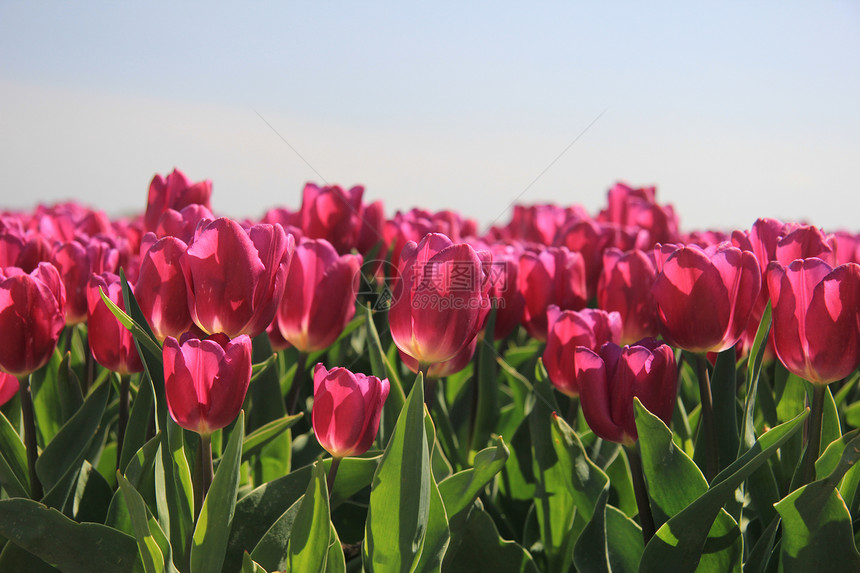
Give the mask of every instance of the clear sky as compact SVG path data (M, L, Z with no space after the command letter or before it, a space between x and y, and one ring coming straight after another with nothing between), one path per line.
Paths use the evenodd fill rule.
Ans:
M807 221L826 228L860 229L860 1L681 2L559 2L535 4L500 2L252 2L228 4L213 2L53 2L4 0L0 5L0 208L30 208L37 203L75 198L114 215L143 210L150 177L180 167L190 178L214 181L213 208L224 215L257 217L274 205L297 208L305 181L366 185L366 200L383 199L388 214L414 206L455 209L484 223L508 219L511 201L580 203L593 212L604 202L606 189L619 179L635 185L656 184L660 201L674 203L684 229L748 227L759 215Z

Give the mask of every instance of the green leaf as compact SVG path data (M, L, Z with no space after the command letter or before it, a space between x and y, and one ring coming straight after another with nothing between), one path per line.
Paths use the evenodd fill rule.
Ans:
M303 497L294 521L287 548L287 561L290 570L296 572L324 572L329 548L331 525L325 470L322 462L317 462L314 466L313 476Z
M241 573L268 573L264 568L255 562L247 552L244 552L242 559L242 564Z
M76 523L56 510L29 499L16 498L0 500L0 534L15 544L66 573L89 573L93 571L133 571L137 557L137 548L134 538L104 525L93 523Z
M641 528L621 511L607 504L609 487L607 482L599 495L594 506L593 516L580 534L574 549L573 560L578 571L614 573L638 572L640 559L644 548L644 544Z
M477 354L477 367L476 378L472 383L477 383L477 404L475 409L474 432L472 436L471 450L476 451L484 448L490 442L492 434L498 426L499 413L498 400L499 386L497 378L496 365L497 352L493 344L496 315L496 311L494 307L487 316L484 332L478 343Z
M405 401L405 395L402 384L396 370L392 368L384 352L380 338L373 319L373 312L369 306L363 306L365 317L365 324L367 339L367 352L370 360L372 374L381 379L388 378L390 385L389 395L383 406L379 432L379 440L385 444L391 433Z
M172 561L172 554L169 542L163 531L146 506L143 499L133 486L121 473L117 471L117 480L129 513L139 551L146 573L161 573L165 571L171 572L176 571Z
M325 571L327 573L346 573L346 565L344 552L336 529L333 523L331 523L330 530L330 534L328 552Z
M860 437L854 437L844 448L838 464L829 475L796 490L776 504L776 508L782 518L783 526L783 535L781 543L781 570L789 573L821 570L821 566L826 563L828 571L840 571L851 572L860 570L860 556L854 543L852 524L852 518L836 487L842 477L860 460Z
M11 497L29 497L29 477L26 456L26 448L19 435L4 414L0 411L0 484Z
M156 458L160 457L159 448L161 444L161 434L157 434L137 451L126 467L124 478L137 490L141 489L141 485L146 479L153 480L153 470ZM121 491L116 491L113 496L106 517L105 524L125 532L131 535L134 533L128 508Z
M284 570L289 567L287 550L291 533L304 496L302 496L283 513L265 533L256 545L250 555L253 560L263 567L269 570Z
M452 535L450 544L444 559L444 571L454 573L472 573L480 571L490 571L494 573L538 573L538 569L532 557L523 547L512 541L504 540L500 535L493 520L488 513L480 507L480 503L476 502L469 511L462 512L451 520Z
M124 327L131 332L136 341L145 346L152 352L156 354L161 354L161 346L155 339L148 325L144 327L130 316L110 299L99 286L100 296L108 308L120 323ZM127 281L121 269L121 278L124 294L127 289ZM124 301L127 309L129 304Z
M119 468L124 471L127 465L145 443L149 426L150 414L153 403L153 390L151 382L147 376L142 376L137 394L132 403L124 440Z
M667 570L692 571L706 555L724 555L740 538L740 532L732 528L721 536L715 538L712 526L719 515L726 515L722 507L733 495L737 488L790 438L799 430L808 414L807 409L791 420L763 434L750 450L714 478L710 488L662 526L645 548L641 564L641 571L663 571ZM635 403L637 427L642 438L642 430L660 420L649 413L636 398ZM733 560L731 568L739 570L739 564Z
M751 347L749 353L747 376L747 388L742 419L738 456L742 454L751 447L755 441L755 429L754 422L756 397L758 392L758 382L764 357L767 347L766 341L771 327L771 317L772 311L771 302L768 301Z
M562 472L568 476L567 485L577 510L583 517L587 521L591 520L600 502L599 497L607 495L609 480L606 474L589 459L578 436L562 418L553 413L551 432L552 441ZM603 505L607 504L604 498Z
M250 402L247 419L248 431L255 431L264 427L271 422L283 420L287 413L281 391L277 369L268 369L259 374L249 388L246 402ZM257 483L262 483L282 476L289 472L291 461L291 434L279 431L276 435L269 436L268 443L259 445L254 454L254 478ZM263 333L253 339L252 361L261 361L272 356L273 351L267 334Z
M737 406L736 357L735 348L732 347L718 354L711 382L714 419L718 421L716 425L718 465L720 470L724 469L736 459L740 445L738 434L737 415Z
M193 494L190 469L185 452L183 429L167 417L162 435L161 454L155 461L156 495L156 505L159 522L168 534L174 552L187 558L193 523Z
M499 473L506 463L510 453L502 438L497 436L495 445L480 451L475 455L473 467L456 473L441 481L438 486L449 519L453 518L456 514L470 506L485 486Z
M57 372L57 396L60 407L63 423L71 418L76 411L83 405L84 399L82 392L80 383L71 367L71 354L67 351L63 356Z
M363 560L366 571L409 572L419 556L430 513L431 501L431 474L429 452L424 423L424 402L423 377L419 374L396 424L394 431L374 476L370 496L363 548Z
M248 461L252 456L257 454L266 445L279 436L287 429L293 426L297 421L303 417L302 413L289 416L285 415L280 418L267 423L246 436L243 444L242 453L242 461Z
M445 506L434 476L431 462L430 477L430 507L426 530L421 546L420 558L412 570L419 572L440 572L443 557L450 540L450 535L448 523L448 517ZM435 431L430 415L425 408L424 414L425 432L428 446L434 453L438 448L433 445L436 444Z
M217 573L221 571L227 548L227 544L236 504L236 496L239 480L239 468L241 457L241 445L244 435L244 413L241 412L232 432L226 449L223 455L197 520L193 536L190 555L191 573Z
M36 423L38 443L43 448L53 439L64 423L63 410L60 401L59 390L57 384L57 375L61 361L60 351L56 349L46 366L32 373L29 380Z

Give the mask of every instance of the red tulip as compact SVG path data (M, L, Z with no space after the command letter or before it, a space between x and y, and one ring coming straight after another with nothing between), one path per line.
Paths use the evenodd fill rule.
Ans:
M488 279L490 283L489 295L492 307L496 309L495 323L493 338L497 340L504 338L511 334L521 322L525 306L525 300L518 288L519 257L521 249L510 245L497 244L489 246L493 256L493 261L489 267L489 274Z
M776 260L785 267L797 259L818 258L832 265L835 261L835 256L825 234L818 227L804 225L796 227L782 237L776 245Z
M291 261L284 292L276 318L279 330L284 339L301 351L307 353L325 349L334 342L355 314L355 294L359 286L361 255L338 255L334 248L324 239L306 241L297 246Z
M484 269L491 256L487 251L477 252L468 244L453 244L449 238L440 234L427 234L418 245L410 241L403 249L399 263L399 275L393 291L393 301L389 314L390 329L394 343L403 352L411 356L423 366L450 360L472 340L483 326L489 307L489 281L485 279Z
M247 232L235 221L220 217L199 229L196 238L180 259L187 286L189 308L193 321L206 333L223 333L230 337L246 334L253 337L262 333L274 318L286 283L286 278L295 243L292 235L286 235L280 225L254 225Z
M706 250L693 246L674 247L667 244L657 255L658 272L653 289L663 338L671 345L694 352L718 352L733 346L743 333L758 296L761 284L761 274L755 256L750 252L724 245Z
M578 311L562 311L553 304L547 311L548 321L548 334L546 346L543 356L543 361L550 379L559 391L571 397L579 395L580 389L576 379L575 360L575 349L581 345L596 351L608 342L616 343L620 340L622 325L620 315L616 312L608 312L597 309L585 309Z
M65 324L65 289L58 271L50 263L39 263L31 273L27 274L17 267L0 269L0 369L17 377L33 372L47 363L54 351Z
M226 426L238 416L246 395L252 372L251 356L252 346L250 338L246 335L241 335L231 340L225 334L216 334L204 339L188 338L180 343L174 337L167 337L164 342L163 355L166 399L171 416L177 424L186 429L204 435Z
M4 405L7 402L16 394L20 386L18 379L14 376L5 372L0 371L0 406Z
M587 299L586 282L586 274L583 257L580 253L570 251L564 247L549 247L538 251L525 250L520 257L518 273L518 288L525 299L525 307L523 317L523 325L531 336L541 341L547 340L547 308L554 304L565 310L577 310L585 307Z
M90 260L86 248L79 241L72 241L55 245L51 257L51 262L58 270L62 278L67 296L66 313L66 323L70 325L77 324L85 321L87 316L87 302L86 291L91 270Z
M670 243L678 240L678 219L671 205L662 206L656 203L656 187L633 188L623 183L618 183L608 191L608 205L597 217L597 221L613 223L648 233L645 237L637 238L637 248L647 248L659 243Z
M603 269L598 283L597 294L598 307L608 311L615 311L620 314L622 325L621 344L629 344L643 338L656 336L659 331L655 301L652 293L652 289L656 276L656 268L652 254L637 249L623 252L615 248L610 248L603 252Z
M130 331L120 324L101 298L100 289L104 291L108 298L125 311L120 277L112 273L105 273L100 275L91 275L87 289L88 312L87 321L89 346L97 362L106 368L124 375L143 370L143 366Z
M314 398L312 412L312 425L317 439L322 447L336 459L363 454L370 448L377 434L383 405L389 393L390 386L388 380L349 371L339 367L328 370L321 364L317 364L314 370Z
M788 370L813 383L825 384L842 379L853 371L860 361L860 272L858 264L848 263L834 268L818 258L797 259L785 267L774 261L768 268L767 278L773 307L773 329L775 350L778 357Z
M144 231L155 231L162 215L169 209L180 211L185 207L192 204L199 204L211 210L210 199L212 191L212 182L207 180L193 184L183 173L175 169L165 178L160 175L155 175L150 184L146 212L144 218Z
M476 336L473 340L462 349L452 358L443 362L433 363L428 369L426 375L428 379L437 379L446 377L461 371L466 368L474 356L480 336ZM419 373L419 365L418 361L402 351L398 350L399 355L404 364L414 373Z
M597 352L584 347L578 347L575 352L575 369L580 388L580 401L583 414L589 426L596 435L604 439L630 446L639 438L635 425L633 397L637 397L648 410L668 425L673 414L676 396L677 370L673 351L669 346L653 339L645 339L635 344L621 348L612 343L607 343Z
M312 239L327 239L340 254L347 253L356 245L361 228L363 211L362 198L364 190L363 186L354 186L346 193L340 186L325 186L321 188L311 182L304 187L301 211L301 226L305 236Z
M186 281L181 266L180 261L187 249L187 245L176 237L165 237L158 240L146 250L141 262L139 275L135 287L135 296L143 314L157 339L163 341L168 335L178 339L185 333L197 329L192 319L189 309Z

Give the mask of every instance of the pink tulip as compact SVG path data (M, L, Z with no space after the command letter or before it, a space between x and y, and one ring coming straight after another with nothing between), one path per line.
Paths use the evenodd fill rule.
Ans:
M20 385L18 379L14 376L0 370L0 406L4 405L7 402L18 392Z
M210 199L212 191L212 182L207 180L193 184L181 171L176 169L165 178L160 175L155 175L150 184L146 212L144 218L144 231L155 231L162 215L169 209L180 211L185 207L192 204L199 204L211 210Z
M60 335L65 325L65 289L58 271L50 263L39 263L31 273L27 274L17 267L0 269L0 370L19 377L37 370L47 363L55 349Z
M292 235L286 235L280 225L254 225L247 232L235 221L220 217L200 228L195 239L180 259L187 287L189 309L193 321L207 334L222 332L232 338L244 333L252 337L262 334L274 318L286 283L286 277L295 245Z
M787 268L775 261L769 266L767 277L773 308L773 323L774 345L777 356L789 371L813 383L825 384L842 379L853 371L860 361L860 272L858 264L848 263L834 268L818 258L796 259Z
M477 336L454 356L450 359L445 361L432 364L428 369L426 375L428 379L437 379L446 377L461 371L466 368L474 356L480 336ZM419 371L419 365L418 361L401 351L398 351L400 357L403 362L412 372L417 374Z
M489 282L485 276L485 265L490 262L491 255L486 251L477 252L468 244L453 244L449 238L440 234L427 234L418 245L411 241L404 247L399 263L399 277L393 290L393 301L389 314L390 327L393 340L398 349L414 358L424 367L451 359L472 340L483 326L489 307Z
M305 237L313 239L327 239L338 252L345 255L356 245L361 228L363 211L362 198L364 190L363 186L354 186L347 193L340 186L325 186L321 188L311 182L304 187L301 211L301 226Z
M121 325L101 298L100 289L106 294L108 298L123 310L125 310L120 277L112 273L105 273L100 275L91 275L87 289L88 314L87 318L89 346L97 362L106 368L124 375L143 370L143 366L130 331Z
M816 257L832 265L835 261L835 256L825 234L818 227L803 225L795 228L783 236L776 245L776 259L782 266L788 266L793 260Z
M168 335L179 339L185 332L194 331L201 335L192 319L188 304L187 286L180 262L187 249L187 245L176 237L165 237L158 240L148 248L142 258L139 275L135 287L136 298L143 314L157 339L163 341Z
M652 293L652 289L656 276L656 268L652 254L637 249L623 252L615 248L604 250L603 261L603 269L598 283L597 294L598 307L608 311L619 312L623 326L621 340L621 344L630 344L643 338L656 336L659 331L655 301Z
M359 286L361 255L339 255L325 239L304 241L296 247L287 276L286 287L278 309L276 320L282 337L302 352L309 353L327 348L335 341L355 314L355 294Z
M607 343L597 352L585 347L578 347L575 352L575 374L580 386L580 401L583 414L589 426L596 435L604 439L630 446L639 438L635 424L633 398L637 397L648 410L668 425L673 414L676 395L677 370L673 351L669 346L653 339L645 339L635 344L621 348L612 343Z
M658 272L653 288L662 337L671 345L693 352L719 352L733 346L743 333L758 296L761 284L761 275L756 258L752 253L725 245L705 250L695 246L675 247L668 244L656 253Z
M521 249L510 245L495 244L489 247L493 257L493 263L488 266L490 287L489 294L492 307L496 309L495 323L493 338L499 340L510 335L521 322L525 306L525 300L518 288L519 257Z
M166 399L171 416L178 425L202 435L206 435L231 423L239 414L247 392L252 372L251 356L252 346L250 338L246 335L241 335L231 340L224 334L216 334L204 339L188 338L180 343L174 337L167 337L164 342L163 355Z
M619 343L622 326L620 315L616 312L608 312L597 309L585 309L578 311L563 311L553 304L548 310L548 334L546 346L543 356L543 361L550 379L558 390L568 396L575 397L579 395L580 389L576 379L575 358L576 347L583 346L596 351L608 342Z
M526 250L520 257L518 273L518 287L525 300L523 319L523 325L531 336L541 341L545 341L547 336L547 308L554 304L565 310L579 310L586 306L587 298L585 265L581 254L569 251L566 247L548 247L539 251Z
M321 364L317 364L314 370L314 398L312 412L312 423L315 435L321 446L336 459L363 454L370 448L378 431L382 409L390 389L388 380L349 371L339 367L328 370Z

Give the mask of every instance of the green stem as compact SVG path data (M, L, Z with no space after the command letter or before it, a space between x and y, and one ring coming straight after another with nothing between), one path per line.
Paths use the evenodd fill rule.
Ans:
M207 433L205 434L200 434L200 443L196 458L194 482L195 522L198 518L207 494L213 480L214 472L211 442L211 435Z
M813 384L813 394L811 414L809 418L809 430L807 444L803 462L803 484L809 483L815 480L815 463L819 457L824 404L827 386L822 384Z
M119 410L118 414L117 437L116 464L116 469L121 472L121 460L124 441L129 415L129 404L130 376L126 374L121 376L120 383Z
M19 384L21 397L22 419L24 428L31 497L35 500L40 500L43 496L43 488L36 471L36 462L38 458L38 451L34 411L29 381L29 375L19 376Z
M646 546L653 536L656 530L651 510L649 497L644 477L644 473L640 454L638 448L638 443L625 447L631 471L632 483L637 504L644 542Z
M306 352L299 352L296 363L296 369L291 387L287 397L287 413L290 415L295 414L301 389L305 382L305 375L307 356Z
M329 471L327 477L327 485L329 500L331 500L332 491L334 482L337 472L339 466L342 458L337 457L333 457L331 463Z
M704 434L705 446L705 478L710 483L717 474L719 466L718 461L717 438L712 399L711 389L706 356L697 354L698 379L701 404L701 430Z

